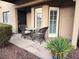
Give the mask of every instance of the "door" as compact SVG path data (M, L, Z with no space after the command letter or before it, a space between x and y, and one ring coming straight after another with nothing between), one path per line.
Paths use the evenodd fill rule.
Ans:
M26 25L26 12L23 11L19 11L18 9L18 32L21 32L19 26L20 25Z
M59 8L54 7L50 7L49 10L49 37L57 37L58 35L58 26L59 14Z

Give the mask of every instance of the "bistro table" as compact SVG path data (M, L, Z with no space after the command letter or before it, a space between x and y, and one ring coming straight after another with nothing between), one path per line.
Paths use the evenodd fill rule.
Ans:
M34 28L26 28L26 30L31 31L30 33L31 35L30 36L32 40L36 40L40 42L42 41L41 37L43 36L43 33L39 32L40 29Z
M33 39L32 35L35 31L35 28L24 28L26 29L25 32L26 36L28 37L28 36L32 39Z
M24 28L27 30L35 30L37 28Z

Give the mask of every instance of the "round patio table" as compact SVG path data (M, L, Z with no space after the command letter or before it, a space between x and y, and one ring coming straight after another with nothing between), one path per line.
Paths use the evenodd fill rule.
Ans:
M34 30L37 28L25 28L25 29L30 31L31 30L35 31Z

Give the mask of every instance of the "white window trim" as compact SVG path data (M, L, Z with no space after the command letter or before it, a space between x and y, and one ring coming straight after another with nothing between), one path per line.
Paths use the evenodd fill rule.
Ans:
M8 11L3 12L3 23L7 23L8 25L9 21L11 21L8 19L10 17L10 12ZM6 16L6 20L4 16ZM5 15L5 14L7 14Z
M36 19L37 19L36 15L37 17L36 9L39 9L37 8L36 7L35 12L35 28L37 28L37 20ZM42 15L43 13L43 8L42 10ZM42 20L41 18L41 22L42 24ZM41 6L40 8L42 8ZM41 27L41 26L40 25L40 27Z
M49 31L50 29L49 27L48 31L49 34L48 35L48 37L57 37L58 35L58 29L59 17L59 8L57 7L50 7L49 10L49 25L50 27L50 10L57 10L57 20L56 29L56 33L52 33L52 35Z

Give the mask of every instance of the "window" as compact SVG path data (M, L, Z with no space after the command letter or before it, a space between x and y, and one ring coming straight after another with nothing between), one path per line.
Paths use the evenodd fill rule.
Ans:
M50 7L49 12L49 37L57 37L58 33L58 26L59 14L59 8L54 7Z
M36 8L35 11L35 28L40 28L41 26L42 14L42 8Z
M50 33L56 33L56 27L57 15L57 11L50 11Z
M10 12L8 10L7 12L3 12L3 22L5 23L9 23L10 17Z

